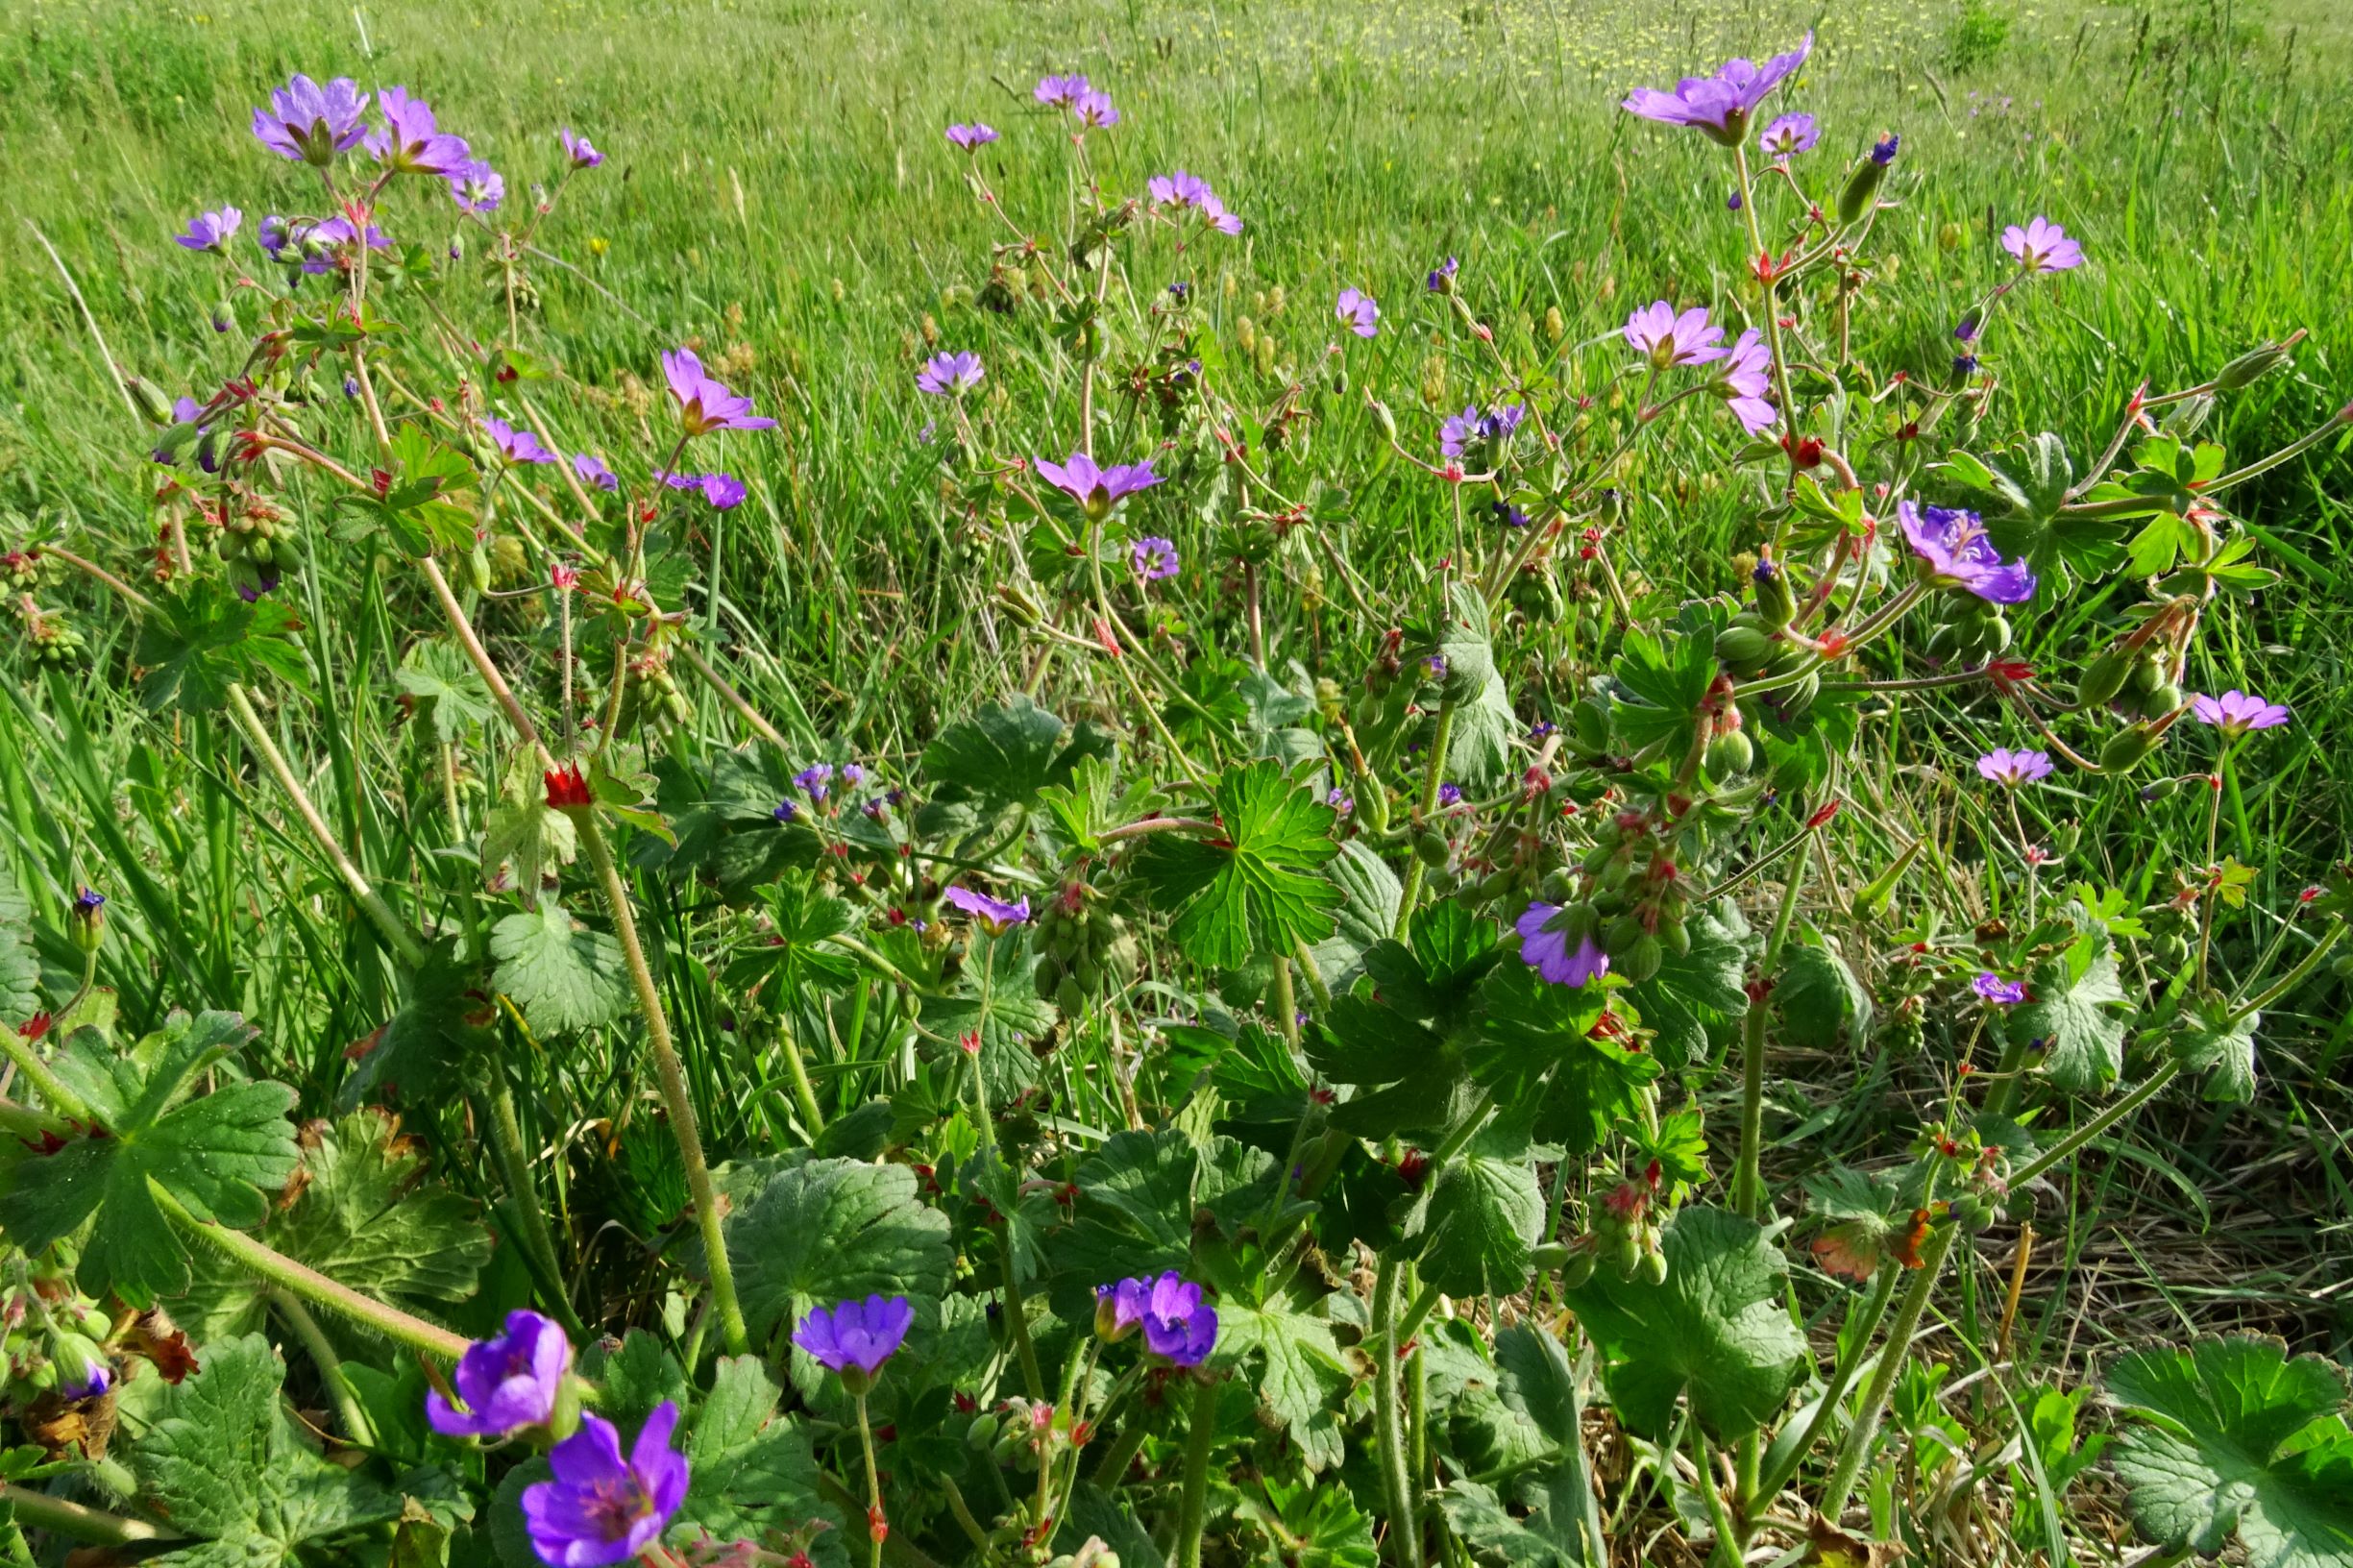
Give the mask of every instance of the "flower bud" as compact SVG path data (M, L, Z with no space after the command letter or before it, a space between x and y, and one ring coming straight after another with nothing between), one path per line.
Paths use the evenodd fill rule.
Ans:
M1837 214L1841 225L1852 225L1872 209L1894 157L1898 138L1891 135L1876 145L1869 155L1855 164L1838 200Z
M2306 334L2300 330L2286 339L2262 345L2233 359L2215 377L2215 386L2221 391L2234 391L2242 389L2286 362L2292 348Z
M103 912L107 897L92 889L84 887L69 909L69 934L75 948L86 954L94 954L103 943L105 920Z
M2153 723L2136 724L2120 731L2103 746L2097 760L2100 770L2109 772L2128 772L2162 743L2168 725Z
M143 415L150 423L159 427L167 427L175 423L171 404L154 385L136 377L125 377L122 383Z
M2112 648L2094 658L2078 681L2077 696L2080 704L2086 708L2096 707L2112 699L2120 690L2134 667L2134 655L2128 649Z
M56 1369L57 1390L61 1397L72 1401L94 1400L107 1393L114 1382L113 1370L102 1348L90 1338L78 1333L66 1332L57 1335L51 1359Z

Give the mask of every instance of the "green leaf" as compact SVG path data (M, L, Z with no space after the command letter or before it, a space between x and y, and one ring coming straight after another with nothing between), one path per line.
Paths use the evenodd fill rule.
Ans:
M490 951L497 964L493 982L522 1010L533 1032L546 1037L603 1025L622 1015L626 997L625 958L618 942L605 933L576 923L553 896L542 894L535 910L513 914L498 920L490 936Z
M836 1159L811 1161L773 1176L754 1198L726 1221L727 1245L746 1316L756 1337L813 1307L875 1294L911 1296L927 1312L946 1289L952 1259L947 1218L919 1202L917 1174L905 1165L876 1165Z
M1001 1107L1037 1083L1042 1065L1032 1045L1048 1038L1060 1014L1054 1005L1037 996L1034 979L1036 960L1023 953L1024 937L1017 930L993 938L974 937L975 950L966 966L965 980L975 988L970 995L922 997L919 1016L922 1028L944 1042L950 1053L962 1050L962 1041L976 1033L979 1038L981 1073L992 1104Z
M134 658L145 672L140 681L140 699L152 712L171 708L192 713L215 711L226 703L231 683L251 683L258 673L271 673L298 690L306 682L306 667L301 651L289 638L302 624L281 595L247 604L220 579L199 576L142 621Z
M1784 1035L1790 1042L1807 1050L1826 1051L1836 1046L1842 1037L1860 1039L1868 1033L1873 1013L1872 998L1840 954L1826 943L1823 946L1792 942L1784 950L1782 968L1771 996Z
M511 865L515 887L535 894L545 880L572 863L577 852L576 826L566 813L547 805L545 781L529 747L518 747L510 764L499 804L492 809L485 828L481 849L481 868L485 881L496 882L502 865Z
M1249 1381L1273 1430L1287 1432L1299 1447L1301 1459L1311 1472L1337 1465L1345 1455L1342 1433L1334 1407L1336 1397L1355 1381L1341 1357L1328 1320L1293 1311L1280 1296L1263 1307L1251 1307L1229 1296L1218 1302L1217 1364L1237 1364L1255 1356L1260 1371Z
M1605 1064L1623 1070L1627 1092L1658 1074L1655 1062L1588 1037L1605 1010L1605 992L1600 985L1577 987L1551 984L1525 963L1505 963L1491 969L1479 989L1479 1025L1463 1050L1464 1066L1473 1081L1493 1091L1501 1105L1519 1104L1532 1096L1540 1080L1560 1066L1586 1068Z
M348 1286L426 1312L471 1296L493 1249L475 1204L429 1178L422 1146L401 1136L396 1118L372 1108L350 1114L331 1125L313 1122L302 1134L303 1181L292 1206L273 1213L259 1234L265 1244ZM209 1250L194 1255L191 1295L172 1309L177 1322L200 1344L262 1328L267 1286Z
M1245 1491L1236 1504L1237 1516L1262 1530L1269 1548L1258 1560L1289 1568L1377 1568L1380 1560L1370 1518L1357 1508L1346 1485L1321 1485L1308 1478L1288 1484L1273 1476L1262 1476L1258 1482L1264 1503ZM1122 1566L1129 1560L1122 1553Z
M1663 1246L1669 1269L1664 1284L1652 1285L1640 1276L1621 1282L1605 1269L1567 1295L1570 1305L1605 1358L1604 1382L1612 1402L1630 1430L1656 1440L1671 1431L1678 1398L1687 1398L1697 1419L1719 1439L1731 1440L1754 1432L1779 1409L1805 1362L1806 1344L1782 1304L1786 1261L1754 1222L1723 1210L1686 1205L1663 1229Z
M819 1562L846 1566L846 1521L820 1499L815 1482L820 1472L807 1433L776 1411L781 1391L755 1357L720 1359L710 1390L696 1407L681 1448L690 1464L690 1490L667 1534L672 1543L686 1544L707 1531L716 1540L786 1538L785 1551L805 1550Z
M2029 999L2012 1009L2005 1024L2013 1036L2045 1041L2045 1071L2057 1086L2079 1092L2098 1090L2121 1072L2125 1024L2110 1008L2126 1002L2113 953L2103 935L2080 940L2067 950L2037 965L2028 978Z
M1477 1138L1438 1173L1415 1210L1407 1234L1424 1241L1419 1266L1423 1283L1455 1297L1512 1295L1528 1285L1532 1249L1542 1234L1546 1207L1524 1136L1497 1126Z
M1617 690L1613 720L1630 749L1638 751L1656 747L1671 762L1679 760L1691 750L1699 710L1718 671L1711 645L1704 639L1685 634L1663 642L1650 632L1637 629L1625 634L1621 655L1612 671Z
M922 772L931 784L931 801L945 804L972 804L985 812L1034 802L1047 786L1068 785L1081 759L1108 754L1111 742L1090 725L1081 725L1066 743L1063 720L1018 694L1005 703L989 707L941 732L922 754Z
M856 920L850 904L822 893L806 873L794 871L758 890L768 917L768 930L751 941L725 968L727 984L738 987L765 986L778 1006L790 1006L810 990L836 991L846 988L858 975L857 962L838 948L821 945L830 939L850 932Z
M1457 1478L1438 1498L1452 1528L1485 1556L1499 1559L1514 1568L1590 1568L1590 1558L1582 1544L1572 1499L1558 1496L1566 1487L1555 1487L1546 1498L1547 1507L1532 1510L1525 1519L1513 1514L1491 1486L1466 1478Z
M1101 834L1119 824L1114 767L1105 756L1086 756L1072 768L1069 783L1044 785L1038 793L1038 802L1052 815L1071 853L1093 854L1101 849Z
M2250 1568L2349 1568L2353 1563L2353 1431L2345 1419L2346 1374L2316 1355L2291 1358L2278 1340L2232 1336L2124 1356L2109 1371L2107 1389L2132 1423L2113 1461L2129 1493L2129 1510L2143 1536L2162 1547L2215 1556L2237 1535Z
M1435 637L1435 651L1448 661L1442 693L1456 704L1447 760L1447 774L1458 782L1472 785L1489 784L1513 772L1512 746L1523 732L1489 643L1487 607L1477 587L1458 580L1449 590L1449 616Z
M2204 1091L2205 1099L2220 1103L2245 1103L2253 1098L2256 1071L2255 1036L2262 1017L2257 1012L2237 1017L2228 1002L2210 998L2199 1003L2190 1016L2181 1020L2171 1045L2186 1070L2209 1072Z
M41 1010L40 965L35 943L31 903L5 850L0 848L0 1026L16 1028Z
M86 1294L103 1297L110 1289L135 1307L184 1291L190 1283L186 1250L149 1186L159 1186L198 1217L237 1229L255 1229L269 1213L268 1194L280 1190L300 1164L292 1125L286 1118L296 1100L292 1090L272 1082L231 1081L192 1099L189 1094L208 1068L229 1069L229 1060L254 1034L238 1015L208 1011L192 1019L176 1013L164 1030L120 1055L94 1030L79 1031L52 1065L60 1079L88 1106L100 1126L49 1154L27 1158L8 1167L0 1200L0 1224L15 1246L31 1253L72 1234L96 1215L96 1223L84 1245L78 1278Z
M1336 929L1330 938L1312 947L1312 956L1327 987L1336 993L1343 992L1358 978L1364 951L1394 930L1403 889L1394 871L1362 840L1351 839L1342 844L1325 870L1341 896L1335 910Z
M1708 1029L1736 1023L1749 1007L1744 981L1755 939L1733 899L1728 897L1690 912L1685 918L1691 946L1685 954L1669 954L1652 978L1630 989L1629 997L1644 1024L1654 1032L1653 1047L1667 1066L1678 1068L1711 1055Z
M1073 1223L1048 1239L1047 1252L1055 1267L1054 1310L1068 1320L1081 1321L1091 1309L1093 1290L1098 1285L1187 1267L1190 1263L1193 1195L1200 1165L1200 1152L1182 1131L1172 1128L1160 1131L1133 1130L1116 1134L1080 1166L1076 1178L1080 1195Z
M182 1383L160 1390L155 1422L121 1455L136 1482L139 1501L177 1530L213 1544L174 1551L153 1562L268 1568L297 1561L313 1543L401 1517L402 1497L356 1471L328 1461L299 1433L279 1400L283 1368L266 1338L250 1335L207 1345L200 1369Z
M404 693L428 706L436 740L445 746L463 740L475 727L488 723L498 711L477 669L461 651L447 643L429 639L414 645L395 674Z
M1333 935L1340 892L1319 872L1337 851L1330 834L1337 813L1270 760L1260 760L1228 772L1216 784L1213 801L1225 836L1202 839L1172 833L1154 835L1137 858L1137 867L1158 907L1174 914L1169 934L1192 961L1210 968L1237 968L1256 954L1287 955L1299 941L1313 944Z
M1984 482L1976 482L1954 461L1955 477L1976 488L1989 489L2006 504L2006 509L1989 509L1985 520L1989 539L2003 557L2022 556L2040 576L2062 566L2085 580L2102 575L2117 563L2121 527L2115 520L2063 511L2068 490L2077 478L2062 436L2044 431L2005 453L1998 464L1987 464Z

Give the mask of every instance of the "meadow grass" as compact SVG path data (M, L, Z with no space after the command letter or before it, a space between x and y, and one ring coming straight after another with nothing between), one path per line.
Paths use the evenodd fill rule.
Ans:
M1788 4L1231 5L674 5L503 0L463 8L260 4L203 8L78 0L19 6L0 39L0 503L124 573L152 546L139 429L104 373L98 337L125 369L177 390L233 369L207 322L219 274L168 244L191 211L233 200L254 219L295 175L254 153L247 110L291 70L410 84L521 184L554 167L556 124L592 133L612 161L568 189L541 268L543 351L567 382L534 394L570 446L646 447L644 388L658 350L684 339L742 355L739 383L785 420L782 438L729 451L754 500L692 545L697 609L723 636L748 693L798 741L904 758L974 698L1018 685L1022 672L988 607L993 576L944 504L912 379L926 329L998 364L1031 363L1061 408L1073 393L1038 312L972 309L995 222L970 200L941 126L984 117L1008 134L983 161L1017 222L1049 233L1074 201L1060 133L1026 102L1040 70L1085 70L1117 96L1127 123L1097 146L1116 188L1179 162L1212 178L1249 231L1187 263L1222 339L1249 323L1311 367L1336 286L1368 287L1390 314L1376 380L1424 441L1449 402L1412 406L1437 334L1419 299L1422 271L1456 254L1510 352L1570 389L1602 381L1584 352L1644 300L1729 295L1735 244L1719 159L1615 112L1624 89L1822 32L1793 102L1822 116L1834 158L1900 130L1904 170L1862 352L1884 368L1942 366L1954 316L1993 272L1999 227L2046 211L2081 235L2096 264L2034 297L1981 447L2048 428L2096 452L2135 385L2188 385L2256 341L2310 328L2295 369L2220 405L2209 433L2247 455L2316 423L2353 392L2353 103L2332 74L2347 56L2331 8L1859 5L1833 13ZM155 719L109 683L35 685L13 673L0 755L13 860L43 909L103 876L126 894L107 973L135 1016L206 1002L251 1011L316 1104L331 1098L343 1049L386 1015L388 982L226 733ZM2343 852L2353 814L2342 760L2353 621L2343 453L2325 445L2245 499L2282 585L2214 625L2195 684L2260 689L2299 715L2233 783L2228 831L2270 905ZM431 885L430 762L387 719L402 649L372 569L300 579L306 616L333 644L315 702L274 714L332 819L367 863ZM1338 542L1385 618L1402 611L1452 529L1429 490L1376 459L1370 422L1343 403L1318 466L1362 477L1336 498ZM1756 539L1756 488L1734 473L1670 491L1633 467L1630 566L1661 587L1716 592ZM2295 1143L2301 1204L2342 1208L2345 1020L2326 1017L2286 1033L2256 1137ZM667 975L706 1124L721 1148L772 1137L770 1094L730 1085L727 1013L707 973ZM2083 863L2142 899L2156 897L2154 845L2202 831L2202 801L2141 808L2083 799ZM2122 1173L2166 1213L2248 1156L2218 1119L2187 1135L2177 1168ZM551 1102L590 1103L630 1068L601 1056L545 1067L580 1082ZM2241 1260L2241 1301L2312 1300L2299 1266L2262 1277ZM2025 651L2079 645L2096 604L2023 630ZM1873 1075L1786 1111L1868 1115ZM627 1182L666 1191L660 1142L632 1145ZM2285 1254L2316 1237L2294 1214L2246 1242ZM699 911L674 903L651 922L683 954ZM1915 746L1884 787L1954 759ZM441 207L416 204L410 233L455 232ZM87 615L100 662L124 658L101 612ZM1344 676L1376 627L1361 625L1332 661ZM1232 612L1208 592L1186 608L1207 624ZM1180 547L1207 550L1213 521L1193 518ZM1444 395L1461 402L1474 367L1455 361Z

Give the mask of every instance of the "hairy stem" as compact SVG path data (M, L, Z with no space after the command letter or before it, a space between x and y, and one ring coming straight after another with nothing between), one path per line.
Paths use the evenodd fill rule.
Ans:
M14 1483L0 1483L0 1505L9 1507L19 1524L101 1546L130 1546L137 1543L179 1539L173 1532L146 1521L107 1512Z
M1194 1399L1187 1449L1179 1518L1176 1557L1177 1568L1200 1568L1211 1468L1215 1437L1219 1383L1212 1379L1201 1382Z

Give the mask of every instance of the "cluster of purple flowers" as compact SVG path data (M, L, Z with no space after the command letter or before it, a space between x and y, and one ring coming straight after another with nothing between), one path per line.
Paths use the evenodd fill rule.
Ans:
M1629 112L1662 123L1696 128L1725 146L1741 145L1753 113L1772 90L1800 67L1810 55L1814 36L1809 32L1797 49L1770 59L1761 66L1745 58L1733 58L1707 78L1683 78L1672 92L1646 87L1636 88L1621 105Z
M1898 520L1926 579L1937 586L1964 590L1993 604L2020 604L2033 598L2039 580L2023 560L2003 561L1991 542L1978 513L1965 509L1917 506L1908 500L1898 502Z
M1607 956L1591 934L1583 935L1574 948L1569 945L1565 929L1560 928L1556 919L1564 914L1562 906L1533 901L1514 924L1522 940L1521 958L1549 983L1581 988L1607 972L1610 964Z
M1181 212L1190 210L1198 212L1206 226L1228 235L1240 234L1243 227L1242 219L1227 209L1207 182L1180 167L1169 175L1152 177L1146 181L1147 194L1157 207Z
M1216 1311L1202 1301L1202 1287L1170 1270L1154 1279L1130 1278L1097 1287L1096 1332L1106 1341L1116 1342L1140 1330L1148 1352L1179 1367L1197 1367L1213 1349L1219 1325Z
M1458 414L1450 417L1442 423L1440 432L1440 451L1449 457L1462 457L1473 442L1504 441L1515 430L1525 416L1525 407L1517 403L1491 406L1483 413L1475 405L1468 405Z
M1107 128L1119 124L1120 114L1106 93L1091 86L1087 77L1081 74L1042 76L1034 90L1034 97L1041 105L1066 109L1083 128Z

